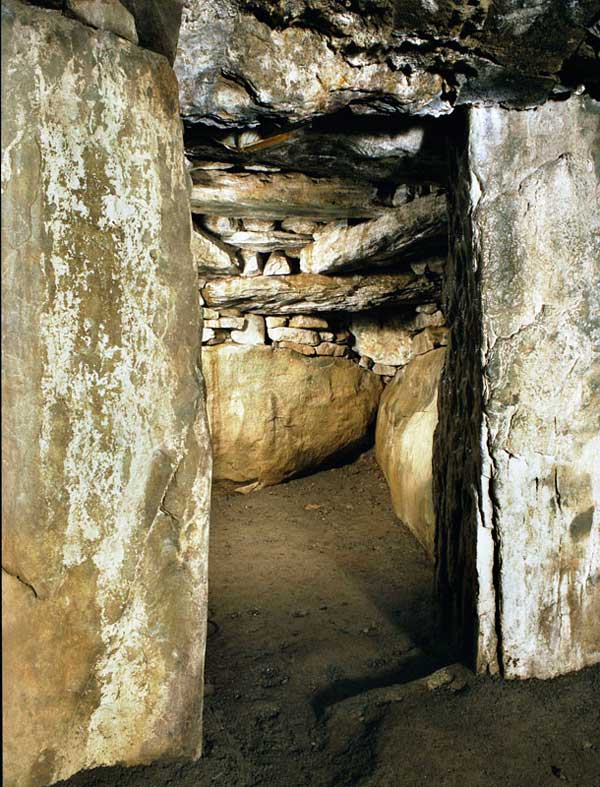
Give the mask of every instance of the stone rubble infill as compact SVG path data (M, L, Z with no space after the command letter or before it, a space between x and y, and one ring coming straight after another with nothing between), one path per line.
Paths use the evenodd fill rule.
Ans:
M210 276L240 275L240 260L235 250L223 243L217 238L209 235L200 228L194 225L192 233L191 243L192 255L199 274Z
M326 341L317 345L316 350L318 355L339 357L343 357L348 354L348 349L346 346Z
M244 345L264 345L292 350L308 357L329 357L346 359L375 374L386 384L393 380L397 372L414 358L446 344L447 330L442 312L435 306L425 305L402 317L375 313L359 315L350 323L349 330L341 325L334 315L326 317L321 315L264 316L252 313L243 314L237 309L229 307L220 311L213 308L203 308L204 325L202 339L203 345L212 346L226 343Z
M241 226L240 220L237 218L228 216L206 215L201 218L203 226L211 233L219 236L237 231Z
M395 375L398 367L379 363L375 363L371 368L372 372L378 375L391 377Z
M274 221L265 219L249 218L243 218L242 223L245 230L253 232L272 232L277 227Z
M234 329L239 330L244 328L245 322L245 318L231 317L219 317L215 319L204 319L204 325L206 328L219 329L227 329L231 330Z
M241 254L244 262L244 266L242 274L243 277L254 277L261 276L262 271L261 268L261 260L258 254L253 251L243 250Z
M323 227L322 223L313 222L305 219L286 218L281 223L282 230L305 235L313 235Z
M398 367L404 366L413 358L439 346L446 345L447 329L444 325L445 319L441 311L437 310L430 314L416 312L411 316L400 317L396 315L384 313L368 313L351 317L348 327L354 338L354 349L362 356L370 359L372 363Z

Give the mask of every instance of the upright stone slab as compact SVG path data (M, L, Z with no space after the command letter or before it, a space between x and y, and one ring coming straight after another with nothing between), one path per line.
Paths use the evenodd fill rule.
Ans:
M201 746L202 677L205 640L207 528L210 473L210 456L199 367L199 316L196 279L191 257L188 185L184 169L176 80L165 58L51 11L2 0L3 174L3 500L4 784L11 787L49 784L84 768L117 763L143 763L162 757L198 757Z
M429 557L433 557L435 550L435 515L432 494L432 455L433 437L438 421L438 409L437 404L439 380L444 361L445 349L440 347L416 357L400 370L382 394L377 415L375 447L377 461L385 476L389 488L394 511L398 517L412 532L425 549Z
M468 115L468 128L455 169L451 208L452 256L447 307L452 336L440 398L440 425L436 437L434 498L438 503L438 591L448 606L448 617L480 670L501 671L506 677L550 677L600 661L600 159L600 104L582 96L546 105L534 111L513 112L495 108L473 108Z

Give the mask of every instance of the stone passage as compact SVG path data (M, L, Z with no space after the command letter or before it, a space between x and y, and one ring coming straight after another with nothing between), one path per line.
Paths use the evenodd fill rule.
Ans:
M215 458L214 478L248 482L248 489L276 483L368 444L377 414L382 385L395 381L393 398L409 401L423 384L432 416L437 410L437 387L442 363L412 363L431 354L443 360L447 329L440 305L446 246L446 198L439 187L390 181L377 185L331 178L309 178L304 174L271 167L247 167L191 157L194 255L200 278L209 413ZM380 415L377 430L378 456L391 486L396 511L433 555L434 522L431 486L431 448L436 418L406 432L399 419Z
M448 305L450 341L440 400L440 421L435 450L435 495L438 517L438 589L458 638L480 669L499 670L508 677L550 677L600 661L600 412L597 399L600 386L600 231L598 153L600 146L600 104L588 98L576 97L520 114L498 109L472 109L454 175Z
M199 311L190 248L189 191L184 165L176 80L167 60L121 37L132 21L123 8L117 33L100 29L102 17L84 24L61 13L2 0L3 179L3 307L5 348L3 387L3 510L4 780L10 786L46 785L85 768L200 754L206 595L207 530L211 464L199 363Z

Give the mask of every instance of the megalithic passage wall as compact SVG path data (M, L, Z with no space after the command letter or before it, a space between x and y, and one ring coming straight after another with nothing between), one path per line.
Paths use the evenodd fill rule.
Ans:
M92 29L57 12L2 0L3 193L3 491L4 784L8 787L49 784L81 769L114 763L135 764L163 757L198 757L201 749L202 680L205 642L207 536L211 462L199 360L199 313L196 276L191 259L188 180L185 174L176 80L167 60L108 32Z
M440 424L436 432L434 498L437 502L437 583L448 621L466 656L481 670L499 671L507 677L549 677L600 662L600 103L576 95L565 102L550 102L535 110L518 112L494 108L469 109L456 152L450 200L451 255L447 297L450 343L439 402Z

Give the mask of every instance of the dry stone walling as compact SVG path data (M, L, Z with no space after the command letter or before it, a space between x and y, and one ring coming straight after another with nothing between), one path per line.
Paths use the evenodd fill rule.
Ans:
M2 221L4 345L3 408L3 560L4 782L8 787L46 785L83 769L120 762L133 765L163 757L198 757L201 750L202 685L205 631L207 535L211 462L199 361L197 280L190 252L189 185L184 165L176 79L167 59L122 37L134 22L122 7L117 31L98 29L55 11L2 0L3 182Z
M199 270L203 315L204 366L215 463L215 477L248 482L248 489L281 481L365 444L376 417L382 387L411 362L446 343L445 319L439 308L446 243L446 198L434 188L387 184L387 196L372 184L278 172L268 167L246 169L192 157L193 254ZM420 527L420 511L431 512L431 445L435 420L429 421L415 438L425 446L424 474L409 493L416 498L414 511L403 510L403 519L418 532L419 539L433 542L433 515ZM394 454L395 467L385 471L394 490L406 475L409 447ZM398 437L397 424L383 419L379 426L382 459ZM400 505L401 494L394 494L394 503ZM437 393L438 365L433 386Z

